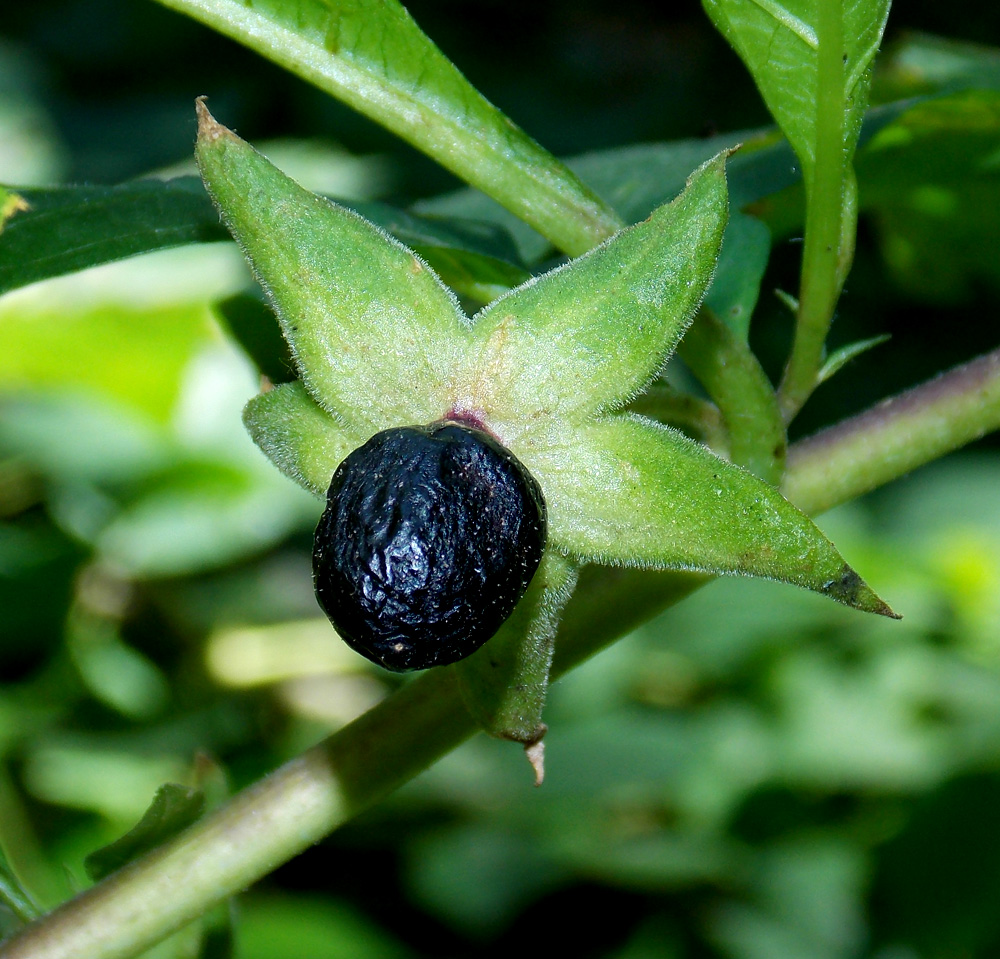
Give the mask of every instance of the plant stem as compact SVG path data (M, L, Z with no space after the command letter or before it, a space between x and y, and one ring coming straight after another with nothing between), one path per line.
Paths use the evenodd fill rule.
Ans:
M804 163L806 195L806 216L798 311L792 351L779 389L779 403L785 422L790 422L814 389L822 362L825 343L850 256L849 251L853 243L853 179L845 149L845 129L842 0L824 0L817 5L817 29L818 45L815 156L811 165Z
M434 762L474 732L473 722L461 703L451 669L427 671L336 734L274 772L171 841L56 909L0 947L1 959L128 959L277 867ZM1000 353L999 349L792 447L785 489L806 512L822 511L902 474L1000 426ZM670 606L712 578L703 575L588 567L558 629L553 676L561 675L616 638Z
M787 477L782 492L792 501L818 513L863 494L1000 427L1000 350L996 350L890 399L853 418L826 429L794 445L789 453Z
M727 429L730 459L772 485L778 485L784 468L787 443L785 429L771 384L746 342L738 337L706 307L702 309L678 346L679 354L710 395L720 410Z

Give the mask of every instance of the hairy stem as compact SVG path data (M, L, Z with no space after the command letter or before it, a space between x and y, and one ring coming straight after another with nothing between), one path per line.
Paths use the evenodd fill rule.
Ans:
M430 765L473 733L473 722L461 702L451 669L425 672L357 720L242 793L174 839L26 928L0 949L0 959L125 959L138 953L274 869ZM786 487L788 495L806 512L818 512L861 494L1000 426L1000 353L999 349L794 446L790 451ZM552 676L559 675L710 580L709 576L589 567L585 572L560 624Z
M772 485L778 485L784 468L787 443L785 429L771 384L746 341L738 337L708 309L703 308L679 345L679 354L718 406L727 430L730 459Z
M956 448L1000 428L1000 350L995 350L917 387L886 400L867 411L795 444L789 452L788 471L782 491L788 499L818 513L872 490Z

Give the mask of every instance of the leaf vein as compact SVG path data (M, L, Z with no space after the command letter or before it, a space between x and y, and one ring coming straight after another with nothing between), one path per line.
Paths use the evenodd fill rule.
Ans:
M774 0L749 0L795 35L814 50L818 50L818 38L814 29L802 20L795 16Z

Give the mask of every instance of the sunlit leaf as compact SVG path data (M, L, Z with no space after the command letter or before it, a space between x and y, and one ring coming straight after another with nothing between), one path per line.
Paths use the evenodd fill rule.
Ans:
M823 112L843 111L842 148L847 156L852 153L859 134L871 80L871 70L888 14L889 0L703 0L706 12L746 64L771 112L808 172L815 160L817 136ZM836 63L836 88L830 88L819 50L823 42L837 44L829 63Z

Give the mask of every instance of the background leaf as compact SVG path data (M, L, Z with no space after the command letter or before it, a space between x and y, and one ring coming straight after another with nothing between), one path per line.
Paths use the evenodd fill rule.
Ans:
M226 235L196 178L184 177L168 181L150 180L114 187L78 187L20 190L31 210L12 219L0 239L0 293L40 280L141 253L187 243L226 239Z
M878 230L883 253L900 287L914 296L941 302L958 302L970 295L979 281L1000 286L1000 263L994 253L1000 246L1000 228L992 214L1000 199L1000 91L978 89L918 103L882 131L857 156L861 208L871 214Z
M25 205L0 240L0 294L42 280L144 253L186 244L218 241L229 238L197 177L179 177L168 180L154 179L108 187L82 186L22 190ZM422 254L453 288L483 302L501 289L518 284L529 276L510 238L501 227L490 223L420 217L382 203L371 201L346 204Z
M856 144L868 98L872 64L879 47L890 5L887 0L704 0L705 11L745 62L771 112L808 172L815 159L820 110L829 108L824 103L820 77L819 52L825 10L835 23L838 39L837 61L842 63L841 89L832 92L844 117L842 129L844 153L849 157Z

